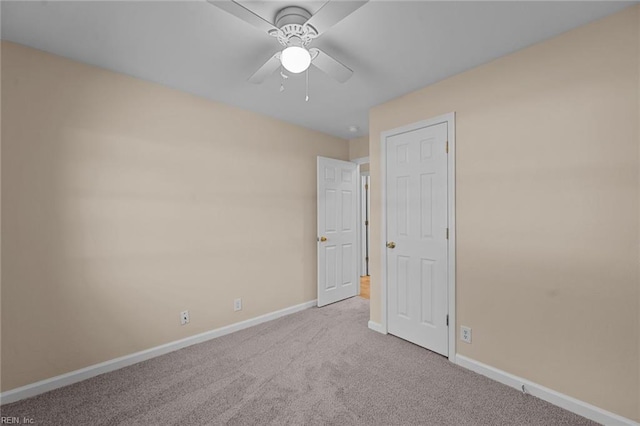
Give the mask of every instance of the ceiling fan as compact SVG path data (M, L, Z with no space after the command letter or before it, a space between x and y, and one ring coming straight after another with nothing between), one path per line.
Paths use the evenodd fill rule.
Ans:
M249 81L255 83L261 83L277 69L281 66L291 73L301 73L313 65L336 80L342 83L348 80L352 76L353 71L323 51L315 47L308 47L313 40L369 1L327 1L313 16L308 10L298 6L288 6L278 11L273 23L258 15L235 0L206 0L210 3L241 19L274 37L283 46L283 50L277 52L250 77Z

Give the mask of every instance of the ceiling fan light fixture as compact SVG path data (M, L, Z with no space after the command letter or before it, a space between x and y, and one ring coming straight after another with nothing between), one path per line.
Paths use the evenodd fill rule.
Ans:
M297 46L290 46L281 51L280 59L283 66L286 70L292 73L300 73L308 69L311 63L311 55L307 49Z

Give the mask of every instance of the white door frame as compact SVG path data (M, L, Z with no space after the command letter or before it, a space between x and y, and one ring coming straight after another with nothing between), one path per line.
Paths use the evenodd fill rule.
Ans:
M456 302L455 281L456 261L455 188L455 111L443 115L383 132L381 134L381 192L382 196L381 235L381 259L382 273L381 278L382 332L388 334L388 318L387 253L386 244L387 240L386 217L386 155L387 139L392 136L443 123L447 123L448 145L448 213L449 233L448 256L448 281L447 285L449 325L448 334L448 358L451 362L455 362L456 348Z
M358 212L357 212L359 221L360 222L362 215L362 191L360 183L360 179L362 174L360 171L360 166L364 164L368 164L370 161L370 156L362 157L348 160L358 165L357 173L358 181ZM361 260L362 256L362 246L361 242L362 238L362 228L359 222L358 226L358 256L359 264L358 269L359 273L358 282L358 295L360 295L360 277L362 274L362 264Z
M360 194L359 198L360 204L360 210L359 214L360 220L360 245L361 249L360 258L360 276L366 276L365 271L367 262L365 258L365 253L368 242L370 245L370 239L367 243L367 229L370 224L366 225L364 221L369 220L370 223L370 218L365 216L366 211L370 217L370 191L363 188L362 180L366 177L370 177L370 171L361 171L359 176L360 180ZM368 194L366 201L364 196L365 190Z

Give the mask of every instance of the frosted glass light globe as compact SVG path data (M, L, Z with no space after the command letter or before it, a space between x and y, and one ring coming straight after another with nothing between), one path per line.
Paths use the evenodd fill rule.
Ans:
M306 70L310 66L311 60L311 56L308 50L302 47L294 46L289 46L282 51L280 58L282 64L285 69L292 73L300 73Z

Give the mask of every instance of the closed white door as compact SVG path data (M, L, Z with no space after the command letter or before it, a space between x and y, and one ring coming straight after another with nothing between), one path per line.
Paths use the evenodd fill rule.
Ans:
M388 332L443 355L448 355L448 310L447 306L448 240L447 124L443 123L388 137L386 145L386 185L387 203L386 208L387 250Z
M349 162L322 157L318 157L317 166L317 188L318 272L318 306L322 306L358 295L358 280L357 197L357 165Z

